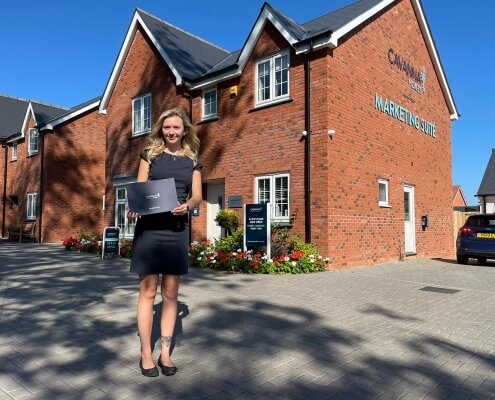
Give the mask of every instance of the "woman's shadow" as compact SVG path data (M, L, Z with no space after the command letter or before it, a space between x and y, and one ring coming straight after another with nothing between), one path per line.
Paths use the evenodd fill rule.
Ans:
M174 332L173 338L170 347L170 354L172 354L174 349L176 345L180 347L180 342L183 331L183 325L182 321L189 313L189 309L186 303L178 301L177 308L177 315ZM151 340L152 351L153 351L157 342L160 343L161 334L160 327L160 319L162 310L163 302L161 302L154 305L153 323L152 327Z

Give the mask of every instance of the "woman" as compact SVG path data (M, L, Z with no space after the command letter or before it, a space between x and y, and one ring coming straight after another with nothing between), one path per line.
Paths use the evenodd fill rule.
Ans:
M174 177L179 205L170 212L140 216L130 210L129 218L139 218L136 225L133 244L133 252L130 271L139 275L140 289L137 310L137 321L141 347L140 369L143 376L154 377L160 375L152 357L151 336L153 321L153 308L160 273L162 277L161 283L162 309L160 325L161 333L161 352L157 363L164 375L174 375L178 370L170 358L170 348L177 315L177 300L180 276L188 273L189 219L189 209L198 206L202 199L201 174L202 165L198 158L199 140L193 126L182 109L170 109L161 114L150 136L151 144L142 151L138 173L137 182L143 182Z

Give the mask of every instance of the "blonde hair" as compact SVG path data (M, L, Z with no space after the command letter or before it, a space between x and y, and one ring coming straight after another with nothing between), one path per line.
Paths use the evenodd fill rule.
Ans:
M180 108L174 108L165 111L161 114L153 128L149 137L150 144L144 148L148 163L150 163L166 149L166 142L162 133L162 127L165 119L176 116L180 118L183 122L185 135L182 138L181 145L184 150L184 155L190 159L196 164L198 159L198 154L200 142L199 138L197 136L195 127L191 123L184 110Z

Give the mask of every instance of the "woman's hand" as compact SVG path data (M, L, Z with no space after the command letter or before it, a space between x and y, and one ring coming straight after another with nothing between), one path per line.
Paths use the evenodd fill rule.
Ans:
M140 218L140 214L135 212L129 211L127 215L129 219L133 219Z
M180 204L175 208L171 211L173 215L178 215L178 216L187 214L189 210L189 207L187 203L182 203L184 204Z

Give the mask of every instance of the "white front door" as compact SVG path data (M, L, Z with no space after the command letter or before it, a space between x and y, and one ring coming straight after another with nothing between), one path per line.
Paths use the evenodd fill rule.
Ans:
M404 218L405 240L405 253L416 253L415 232L415 227L414 204L414 187L410 186L404 186Z
M217 214L220 210L224 208L224 183L212 183L207 185L207 239L213 243L215 239L221 238L223 233L222 231L223 229L215 222L215 218Z

